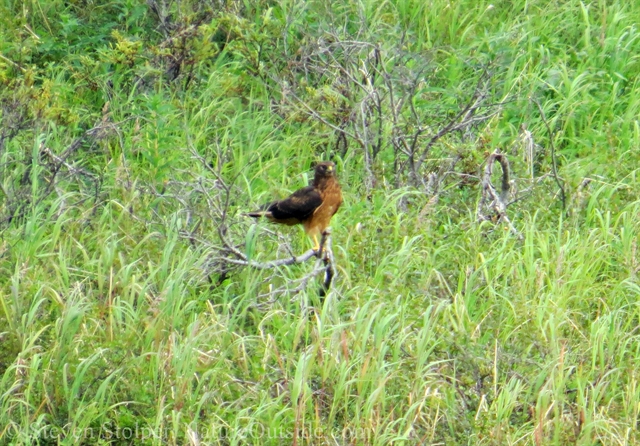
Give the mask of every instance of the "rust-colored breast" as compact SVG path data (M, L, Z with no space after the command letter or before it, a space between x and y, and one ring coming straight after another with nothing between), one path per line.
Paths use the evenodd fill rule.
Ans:
M327 183L324 188L320 191L322 198L322 204L316 209L307 225L304 225L308 232L315 232L320 233L329 226L332 216L337 212L343 201L342 196L341 189L337 181L334 180Z

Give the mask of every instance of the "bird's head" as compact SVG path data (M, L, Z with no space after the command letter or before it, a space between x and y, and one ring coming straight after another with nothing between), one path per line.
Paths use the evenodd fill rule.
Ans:
M327 161L318 163L315 167L315 178L322 178L327 177L334 176L336 171L336 167L334 163L329 161Z

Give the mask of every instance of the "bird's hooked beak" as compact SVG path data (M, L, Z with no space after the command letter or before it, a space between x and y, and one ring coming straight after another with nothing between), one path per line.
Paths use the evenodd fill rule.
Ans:
M333 173L335 170L334 166L330 165L328 165L326 170L327 170L328 173Z

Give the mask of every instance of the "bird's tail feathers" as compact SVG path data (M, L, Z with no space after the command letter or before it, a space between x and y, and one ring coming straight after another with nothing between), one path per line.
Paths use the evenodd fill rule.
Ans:
M260 211L255 211L247 213L242 214L246 216L254 218L269 217L271 216L271 212L266 210L258 210Z

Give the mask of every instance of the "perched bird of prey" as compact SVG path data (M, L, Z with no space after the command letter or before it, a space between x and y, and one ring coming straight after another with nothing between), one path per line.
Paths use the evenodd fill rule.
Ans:
M312 184L296 191L286 199L269 204L262 210L252 212L245 214L251 217L256 218L264 217L273 222L289 225L302 224L306 233L313 239L315 251L320 248L318 237L329 225L332 216L336 213L343 201L342 197L341 188L336 178L336 168L334 162L320 162L315 167L315 176Z

